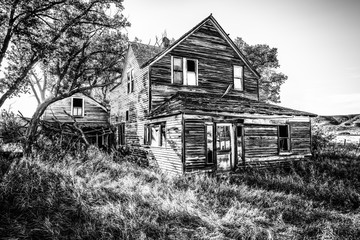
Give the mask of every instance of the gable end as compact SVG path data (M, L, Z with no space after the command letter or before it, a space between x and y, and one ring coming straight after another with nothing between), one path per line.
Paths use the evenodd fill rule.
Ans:
M151 59L146 62L142 65L141 64L141 68L148 65L152 65L158 61L171 51L190 36L199 29L206 23L209 21L213 24L222 37L231 47L250 70L257 78L260 78L260 74L256 71L253 68L246 58L236 46L235 44L229 37L215 19L211 14L210 16L206 18L193 28L181 37L166 49L163 51L159 53Z

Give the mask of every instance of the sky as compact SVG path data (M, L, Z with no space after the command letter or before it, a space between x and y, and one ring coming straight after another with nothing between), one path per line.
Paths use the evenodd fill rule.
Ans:
M288 80L282 85L280 94L281 106L289 107L322 115L360 114L360 0L344 0L340 1L330 0L253 0L249 1L239 0L224 0L220 1L208 0L124 0L124 13L132 25L126 30L131 41L136 37L140 39L145 43L154 43L156 36L160 36L166 31L168 37L177 39L205 18L211 13L232 39L240 37L249 44L267 44L278 49L278 56L281 66L279 70L288 76ZM25 103L35 102L34 97L28 96L21 100ZM14 110L19 103L11 105ZM10 99L8 105L15 101Z
M340 1L330 0L253 0L249 1L239 0L224 0L220 1L208 0L184 0L180 1L170 0L124 0L125 9L124 13L132 25L128 30L129 39L140 38L145 43L154 42L155 36L160 36L165 30L168 37L177 39L190 29L212 13L215 18L232 39L240 36L249 44L267 44L278 49L278 56L281 66L279 70L288 76L288 80L282 85L280 95L281 105L322 115L328 115L360 113L360 0L344 0Z

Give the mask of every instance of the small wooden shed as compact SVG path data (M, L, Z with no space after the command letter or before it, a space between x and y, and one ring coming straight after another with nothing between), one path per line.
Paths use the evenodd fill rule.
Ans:
M97 101L93 98L87 95L79 93L72 96L56 102L50 105L45 111L41 119L50 122L54 122L56 121L66 123L73 123L75 118L75 120L81 128L85 134L89 143L102 147L106 148L109 146L109 142L112 132L110 128L109 117L109 110L102 104Z

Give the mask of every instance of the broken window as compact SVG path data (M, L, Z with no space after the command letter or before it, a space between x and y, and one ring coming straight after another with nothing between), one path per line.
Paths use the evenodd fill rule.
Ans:
M233 66L233 70L234 80L233 78L234 84L234 89L243 91L243 66Z
M221 125L217 126L217 142L216 146L217 150L230 150L231 148L231 141L230 126L226 125Z
M165 123L156 123L158 124L153 124L145 125L144 134L144 143L145 145L156 146L165 146L166 142L165 129Z
M186 73L187 79L186 85L190 85L195 86L197 85L197 70L196 63L198 63L194 60L186 60L186 68L187 66Z
M278 127L279 141L279 151L282 152L290 151L290 143L289 126L287 125L281 125Z
M84 114L84 103L83 98L72 98L72 115L76 117L82 117Z
M182 58L176 57L172 57L172 83L175 84L186 85L190 85L194 86L198 85L198 61L193 59Z

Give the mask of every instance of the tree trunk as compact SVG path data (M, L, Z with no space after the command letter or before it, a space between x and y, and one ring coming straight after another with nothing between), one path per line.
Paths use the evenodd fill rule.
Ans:
M24 147L24 153L26 156L30 156L32 150L32 146L34 142L36 139L36 135L41 116L42 116L48 106L53 103L62 99L63 98L56 97L46 99L43 103L39 104L36 110L33 115L26 132Z

